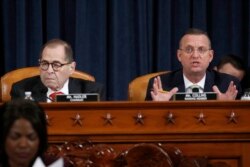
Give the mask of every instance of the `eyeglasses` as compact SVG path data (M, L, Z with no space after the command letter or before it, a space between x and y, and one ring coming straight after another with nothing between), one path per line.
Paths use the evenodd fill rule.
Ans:
M208 49L203 47L199 47L196 49L193 47L188 47L183 49L178 49L183 51L187 54L192 54L196 51L195 50L201 55L203 55L208 51L212 49Z
M39 59L39 64L41 69L45 71L48 70L50 64L55 72L56 71L60 70L60 69L62 66L70 64L71 62L63 64L59 62L54 62L50 63L46 61L40 61Z

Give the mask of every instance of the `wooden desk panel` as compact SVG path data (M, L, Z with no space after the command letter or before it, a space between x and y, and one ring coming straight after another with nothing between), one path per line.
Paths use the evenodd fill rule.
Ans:
M208 101L204 102L200 101L194 102L102 102L74 103L60 103L42 104L48 117L49 142L54 143L61 143L59 142L82 140L87 139L94 143L104 143L110 145L116 149L121 150L130 147L134 144L139 143L161 143L164 145L169 145L176 146L182 150L187 155L193 156L198 155L208 156L212 161L221 160L228 162L232 166L240 166L245 167L250 166L250 102L246 101L232 101L228 102Z

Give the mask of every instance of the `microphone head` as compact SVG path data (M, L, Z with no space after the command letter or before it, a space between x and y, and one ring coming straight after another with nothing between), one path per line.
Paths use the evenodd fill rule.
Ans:
M51 101L52 102L56 102L54 100L47 96L45 97Z
M198 87L194 87L193 89L192 87L192 92L194 93L198 93L199 92L199 88Z

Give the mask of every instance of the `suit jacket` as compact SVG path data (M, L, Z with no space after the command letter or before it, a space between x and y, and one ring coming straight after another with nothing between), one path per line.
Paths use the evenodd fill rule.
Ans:
M206 75L205 83L204 88L204 92L213 92L212 87L212 86L216 85L222 93L225 93L226 92L231 81L233 81L237 88L238 92L237 97L235 98L240 99L242 93L242 89L240 83L238 79L230 75L222 73L212 70L207 70ZM178 69L180 70L175 71L165 74L160 75L160 76L162 83L163 90L170 91L172 88L177 87L178 87L179 91L177 92L185 92L185 88L182 69ZM149 81L145 100L152 100L150 92L152 90L153 86L153 79L155 78L151 78Z
M42 102L46 102L47 100L47 93L48 89L41 81L40 76L34 76L36 77L31 77L20 81L13 84L12 87L10 94L12 99L20 98L24 98L25 92L26 91L31 91L32 93L32 97L33 97L35 101ZM69 80L69 93L99 93L100 97L100 100L105 100L105 94L104 89L102 85L98 83L86 80L79 79L70 77Z

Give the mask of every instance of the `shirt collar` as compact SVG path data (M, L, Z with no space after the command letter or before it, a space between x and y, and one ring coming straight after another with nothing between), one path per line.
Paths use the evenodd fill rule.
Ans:
M62 92L64 94L69 94L69 87L68 89L69 82L69 78L64 84L64 86L62 87L63 88L55 92ZM51 90L53 89L48 88L47 95L47 97L50 97L48 96L56 91ZM48 98L47 101L47 102L51 102Z
M192 83L183 73L184 82L185 86L185 90L189 87L193 85L197 85L204 90L206 75L205 73L204 77L198 82L196 83Z

